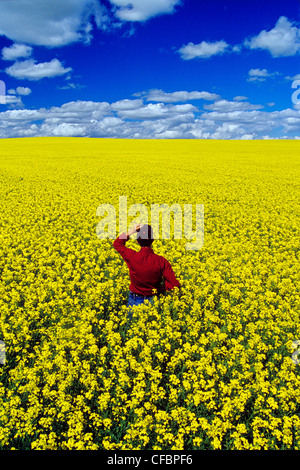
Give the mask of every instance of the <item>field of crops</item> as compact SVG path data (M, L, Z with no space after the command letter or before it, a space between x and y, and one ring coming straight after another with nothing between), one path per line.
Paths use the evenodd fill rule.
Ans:
M69 138L2 139L0 147L1 240L0 247L0 340L5 342L6 362L0 366L0 449L280 449L300 449L300 366L292 361L293 341L300 338L299 250L300 208L300 141L175 141L112 140ZM205 245L199 250L185 250L186 239L155 240L153 250L170 261L183 288L135 309L132 323L127 322L128 267L112 246L113 240L97 238L96 227L99 221L95 211L100 204L109 203L117 207L121 195L128 197L128 204L204 204ZM137 249L136 241L130 240L127 245Z

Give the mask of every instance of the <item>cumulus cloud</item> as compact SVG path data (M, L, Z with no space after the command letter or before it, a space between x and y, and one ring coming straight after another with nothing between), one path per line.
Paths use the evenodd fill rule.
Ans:
M186 45L182 46L178 51L181 56L182 60L189 60L197 58L201 58L205 59L215 55L219 55L224 53L229 46L226 42L222 40L223 41L209 42L203 41L199 44L195 44L191 42Z
M104 26L107 21L107 17L104 7L96 0L53 0L49 1L39 0L3 0L1 4L0 27L0 35L4 35L14 41L28 44L52 47L59 47L78 41L88 42L91 37L92 24L91 19L94 18L98 27Z
M204 91L198 92L200 91L194 91L190 92L186 91L178 91L170 93L167 93L162 90L154 89L155 90L150 90L146 97L147 101L151 101L167 103L184 102L194 100L207 100L211 101L219 98L219 95L211 93Z
M16 91L18 95L25 96L30 94L31 93L31 89L28 87L22 87L20 86L16 88Z
M80 136L82 137L86 135L86 127L79 124L61 123L52 128L50 133L54 136L60 136L71 137ZM44 131L46 127L47 126L44 126Z
M64 68L61 63L58 59L54 59L49 62L40 63L36 63L34 59L29 59L21 62L17 62L11 66L5 69L6 73L11 76L18 79L25 79L34 81L39 80L45 78L50 78L63 75L71 71L71 68Z
M231 123L225 122L227 123L223 123L209 136L213 139L230 139L232 135L235 135L236 140L238 138L241 140L251 140L254 138L254 134L250 133L247 133L246 128L236 123Z
M175 7L181 3L181 0L110 0L111 4L117 7L116 12L116 16L121 20L125 21L138 22L142 22L159 15L173 13Z
M247 102L241 101L230 101L222 99L223 100L219 100L214 103L209 105L205 105L204 108L207 110L215 111L225 113L227 113L239 111L246 111L255 110L263 108L263 106L261 105L254 105Z
M31 89L27 87L22 87L20 86L15 89L9 89L7 92L8 94L13 95L25 96L30 94L31 93Z
M269 75L268 71L265 69L251 69L248 73L248 77L247 81L251 82L252 81L265 81L266 79Z
M133 100L127 99L123 99L125 100L120 100L116 102L115 102L111 105L112 109L117 111L128 110L133 110L141 107L142 105L143 107L143 101L140 99Z
M251 49L260 49L269 51L273 57L292 56L298 54L300 51L300 29L296 26L294 22L290 22L285 16L281 16L278 20L274 28L269 31L264 30L249 40L247 39L244 44Z
M279 72L270 72L266 69L251 69L248 74L248 79L246 79L250 82L257 81L264 81L268 78L274 77L279 75Z
M285 79L288 80L294 81L295 80L300 80L300 74L297 74L293 76L286 76Z
M8 47L4 47L2 50L2 59L5 60L15 60L21 58L28 58L32 53L32 47L24 45L25 44L13 44L12 46Z
M281 16L273 28L270 31L264 30L254 37L245 39L242 44L231 46L224 40L212 42L203 41L197 45L191 42L181 47L178 52L183 60L190 60L198 58L206 59L216 55L227 53L240 53L243 47L249 48L255 50L259 49L269 51L273 57L293 56L300 53L300 30L299 25L294 22L288 20L285 16Z
M13 108L17 107L18 108L23 107L23 103L21 98L15 94L9 94L9 91L8 94L5 96L2 104L6 104L7 105L11 108L13 107ZM1 100L0 103L1 105Z
M172 117L175 114L183 114L190 113L196 110L194 106L189 104L181 105L168 106L162 103L155 104L144 105L134 109L124 109L118 111L118 115L123 118L130 119L138 120L159 119L164 119Z
M111 114L111 105L106 102L80 101L64 103L61 107L51 107L47 113L45 118L47 123L58 123L59 121L71 123L76 124L80 124L85 121L85 122L98 121L103 119L107 115Z
M243 101L249 99L245 96L241 96L239 95L235 97L232 99L235 101Z
M29 110L25 109L21 110L10 110L0 113L1 117L3 120L2 124L7 123L13 124L17 126L19 122L20 123L22 127L22 122L25 124L32 121L45 119L47 115L47 110L42 108L43 109L37 110Z
M297 107L280 111L263 111L262 106L248 102L245 97L234 97L243 99L228 100L220 99L205 105L205 112L201 111L190 103L181 104L167 103L149 103L144 99L133 100L125 99L111 104L107 102L79 101L68 102L60 106L48 109L42 108L37 110L17 109L10 109L0 113L0 137L51 136L78 136L124 138L146 138L235 139L248 139L271 138L274 131L283 138L295 138L300 136L300 111ZM17 95L11 95L13 100Z
M15 42L48 47L60 47L77 42L90 43L94 25L103 30L117 26L122 22L142 22L159 15L173 13L176 6L181 4L182 0L111 0L104 2L97 0L33 0L1 0L0 35L4 35ZM13 54L13 50L6 54Z

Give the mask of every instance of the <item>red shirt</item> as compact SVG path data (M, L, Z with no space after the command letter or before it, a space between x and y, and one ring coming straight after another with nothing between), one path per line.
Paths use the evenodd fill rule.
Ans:
M131 282L129 288L131 292L146 296L150 296L156 293L160 293L166 290L170 290L176 287L180 287L180 283L176 278L170 263L162 256L155 254L152 248L148 247L142 247L138 252L125 246L126 242L129 240L129 236L127 236L123 233L114 241L113 245L125 261L129 269Z

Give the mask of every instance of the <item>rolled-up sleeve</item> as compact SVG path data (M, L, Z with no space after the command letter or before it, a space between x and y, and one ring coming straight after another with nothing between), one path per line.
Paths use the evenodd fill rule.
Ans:
M125 261L129 261L132 254L133 250L127 247L126 248L126 243L129 239L130 237L124 232L116 239L114 240L113 245L116 250L122 257Z

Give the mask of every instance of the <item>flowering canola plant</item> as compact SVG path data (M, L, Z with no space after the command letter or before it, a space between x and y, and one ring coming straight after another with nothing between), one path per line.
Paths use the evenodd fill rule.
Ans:
M110 140L71 138L2 139L0 151L1 234L0 253L0 340L5 342L6 362L0 365L0 449L100 449L251 449L300 449L300 366L291 360L293 341L300 338L299 256L300 185L299 141L217 141L185 140L180 141ZM98 205L108 203L117 207L120 195L127 195L129 204L204 204L205 245L199 250L185 250L186 239L156 239L153 245L154 251L169 260L183 287L135 308L132 323L127 321L128 269L109 239L99 239L96 234ZM130 239L128 246L138 250L136 242Z

